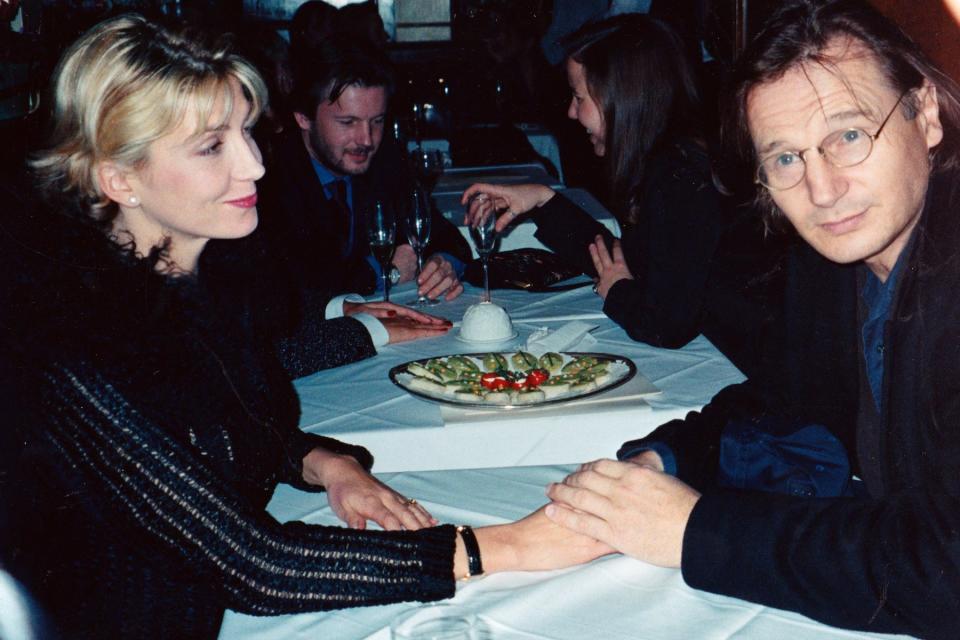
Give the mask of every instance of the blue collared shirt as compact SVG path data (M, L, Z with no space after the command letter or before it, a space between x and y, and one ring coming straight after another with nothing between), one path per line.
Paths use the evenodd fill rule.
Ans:
M353 206L352 176L348 175L341 176L335 174L324 165L311 156L311 162L315 172L322 185L327 198L334 198L334 182L339 179L343 179L346 185L347 200L347 204L351 214L354 215ZM381 269L379 264L371 254L367 254L366 259L373 269L376 275L377 289L382 291ZM349 225L348 248L353 246L357 240L353 236L355 225Z
M860 267L864 272L863 282L860 293L866 310L865 319L861 328L861 338L867 376L876 408L882 415L882 386L884 374L884 329L892 309L898 280L906 260L904 256L909 252L905 249L901 254L885 282L881 281L865 264Z
M353 204L352 181L350 175L342 176L336 175L325 166L311 156L311 163L328 199L332 199L335 197L334 188L334 184L336 180L343 179L346 185L347 204L352 216L353 214ZM355 241L353 237L354 226L349 224L350 234L348 238L348 246L352 247Z

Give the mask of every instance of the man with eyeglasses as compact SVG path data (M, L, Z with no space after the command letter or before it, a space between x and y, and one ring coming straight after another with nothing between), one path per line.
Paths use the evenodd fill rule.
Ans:
M637 558L681 570L689 586L803 614L835 626L932 638L957 638L960 620L960 88L936 68L898 28L861 0L791 2L774 15L740 60L728 95L727 130L755 168L759 204L768 208L771 222L788 222L800 239L788 255L784 323L785 346L767 375L724 390L702 411L662 426L645 438L624 444L616 461L594 461L549 489L548 517ZM845 449L853 473L861 479L860 490L808 496L733 488L745 485L717 479L730 442L721 437L729 426L746 424L757 430L820 425ZM812 474L827 472L826 463L813 466Z

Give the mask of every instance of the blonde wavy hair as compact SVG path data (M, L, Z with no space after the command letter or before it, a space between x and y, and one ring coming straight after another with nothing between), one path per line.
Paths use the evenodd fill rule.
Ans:
M253 124L267 104L267 89L261 76L251 64L231 51L226 41L208 44L196 33L171 31L133 13L105 20L86 33L65 52L53 76L54 124L49 147L30 161L42 192L51 199L79 198L82 210L100 224L109 225L119 210L101 191L96 169L101 162L110 161L124 167L139 168L146 164L150 144L179 126L188 112L195 113L197 134L207 128L218 98L225 100L221 121L228 121L233 107L229 79L238 81L251 106L248 124Z

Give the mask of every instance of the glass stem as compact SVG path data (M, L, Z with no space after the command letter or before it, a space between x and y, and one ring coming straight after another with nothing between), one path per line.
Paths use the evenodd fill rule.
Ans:
M483 302L489 302L491 299L489 285L489 279L488 260L486 256L482 259L482 263L484 282L484 293Z
M417 269L416 274L415 283L419 288L419 278L422 273L423 269L423 252L422 248L415 250L417 262ZM426 295L418 294L418 299L422 301L426 299Z
M389 302L389 288L390 284L386 268L382 268L382 278L384 289L384 302Z

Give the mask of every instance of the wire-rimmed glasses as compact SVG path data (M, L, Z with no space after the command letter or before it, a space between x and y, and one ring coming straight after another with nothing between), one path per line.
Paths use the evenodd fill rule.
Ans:
M875 142L909 90L901 94L894 106L881 123L875 134L871 134L858 127L849 128L835 131L826 136L814 150L830 164L839 168L849 168L862 163L870 156ZM794 187L804 179L806 168L805 154L812 149L779 152L766 157L759 164L756 171L755 182L769 189L776 190L785 190Z

